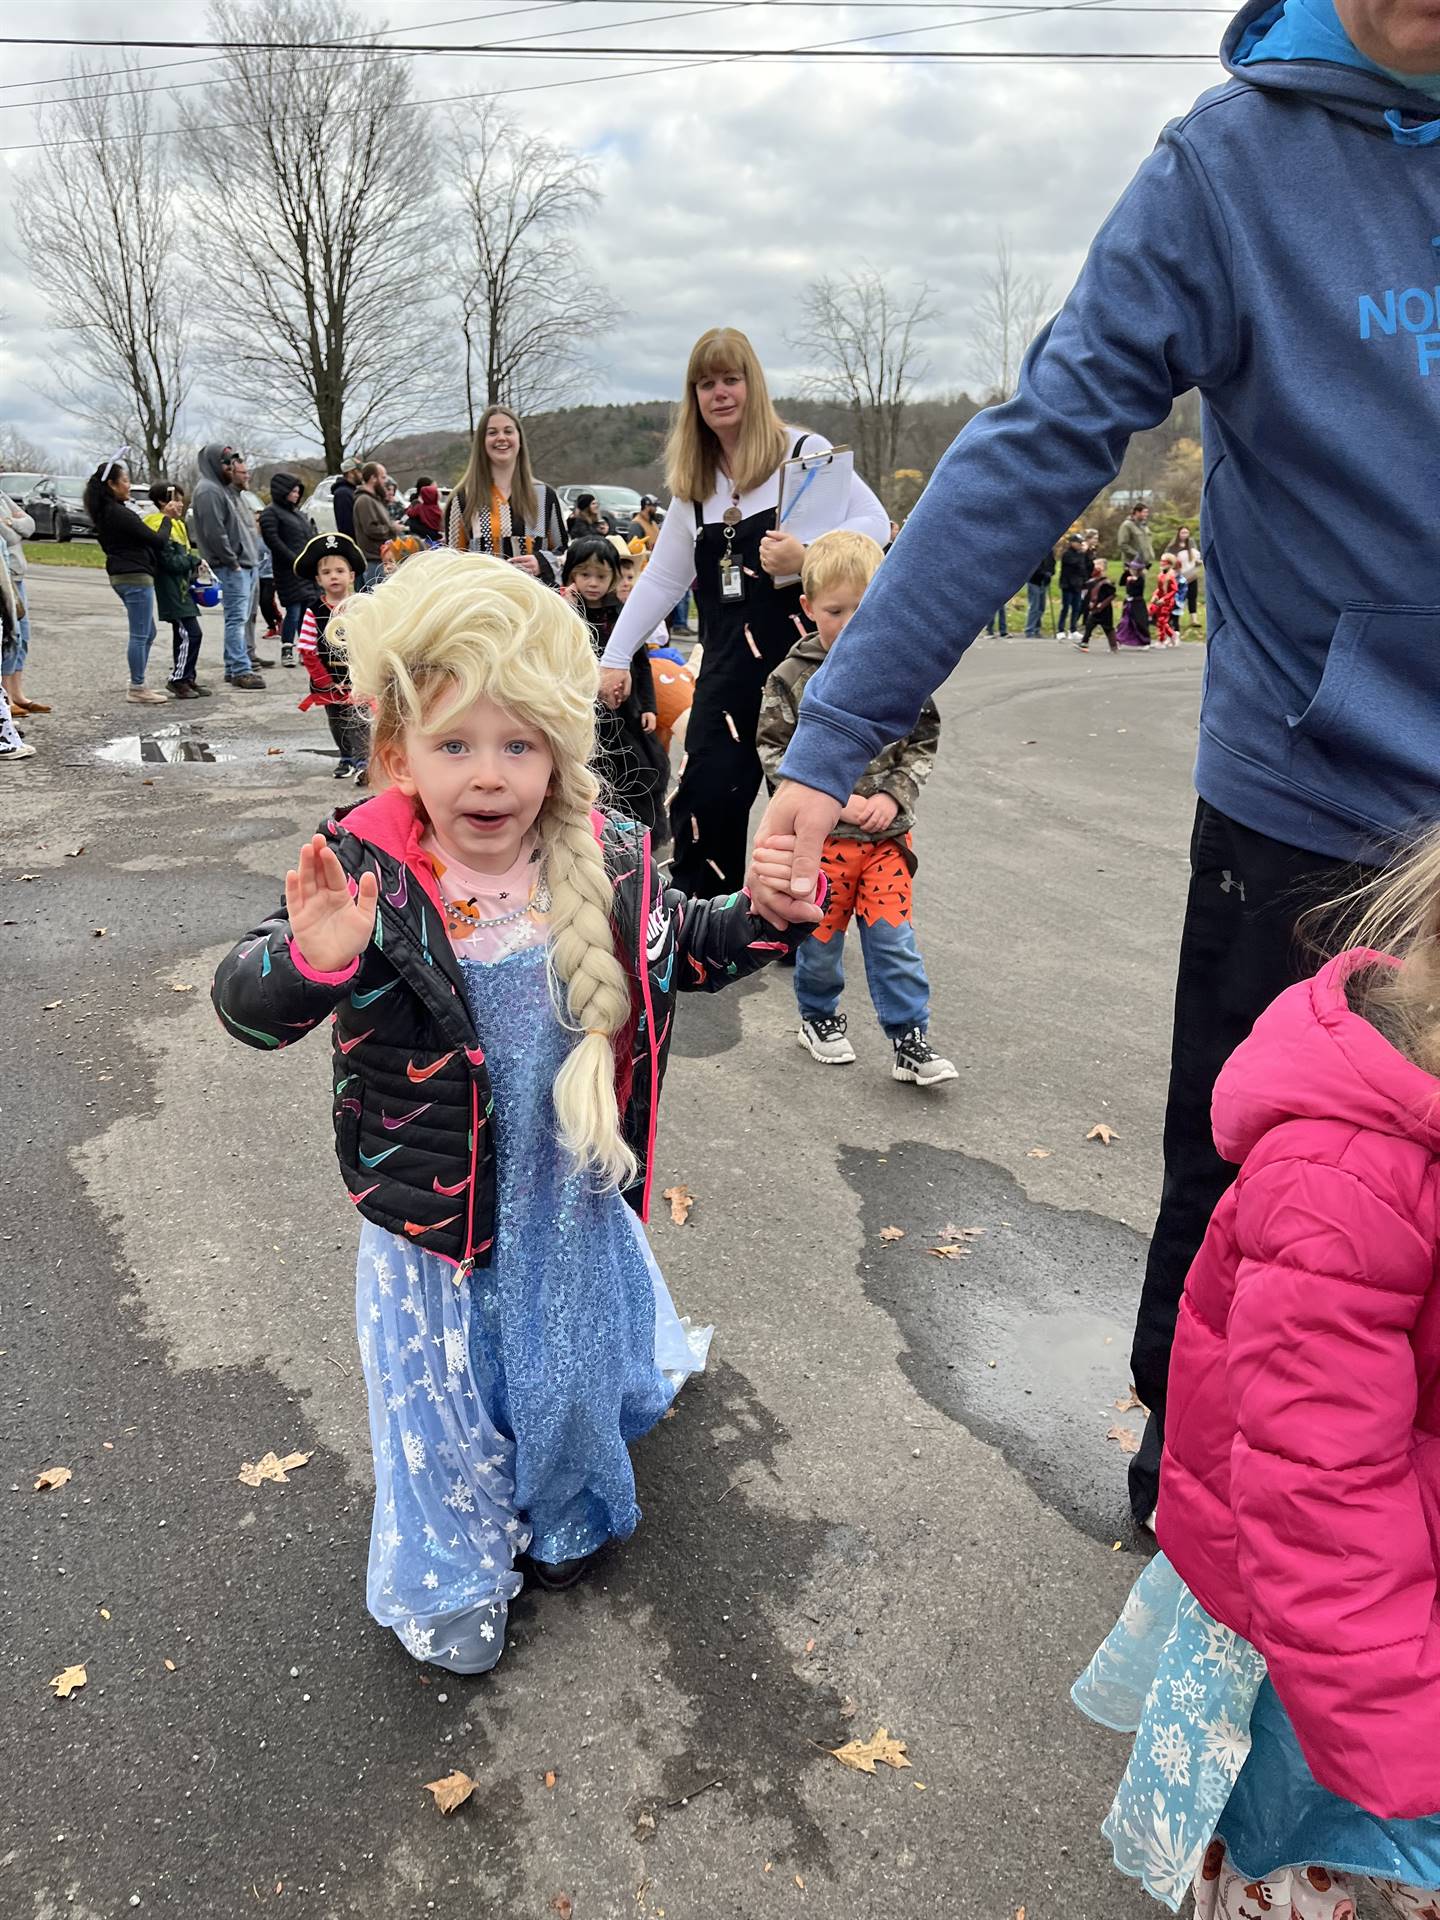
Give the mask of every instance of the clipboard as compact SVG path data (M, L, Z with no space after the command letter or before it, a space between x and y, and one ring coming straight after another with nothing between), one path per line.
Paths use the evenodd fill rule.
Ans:
M784 461L779 470L776 526L807 545L848 518L854 474L854 453L848 446L838 446L825 451ZM776 576L775 586L791 584L800 576Z

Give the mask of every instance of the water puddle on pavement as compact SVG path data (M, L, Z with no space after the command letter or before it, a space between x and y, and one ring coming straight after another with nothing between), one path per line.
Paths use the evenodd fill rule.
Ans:
M1124 1479L1128 1456L1111 1433L1123 1426L1137 1439L1145 1416L1120 1404L1128 1397L1130 1340L1146 1245L1145 1236L1099 1213L1066 1210L1031 1199L1008 1172L976 1158L908 1142L884 1153L842 1148L840 1170L861 1199L865 1241L860 1276L868 1299L888 1313L905 1339L902 1369L931 1405L1001 1451L1043 1499L1091 1537L1109 1542L1129 1530ZM964 1257L934 1258L933 1246L957 1241L950 1228L958 1227ZM887 1243L879 1236L891 1224L906 1230L902 1241Z
M319 747L277 748L254 741L231 740L215 743L206 738L199 725L178 723L154 729L151 733L116 737L94 751L97 760L114 765L214 764L248 760L262 760L303 755L335 761L336 749Z

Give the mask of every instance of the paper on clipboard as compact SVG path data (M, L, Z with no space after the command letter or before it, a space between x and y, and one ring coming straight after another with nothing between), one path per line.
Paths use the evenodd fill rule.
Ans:
M779 489L777 505L777 528L807 544L842 524L849 516L854 469L854 451L843 446L785 461L779 469ZM777 577L776 585L786 583Z

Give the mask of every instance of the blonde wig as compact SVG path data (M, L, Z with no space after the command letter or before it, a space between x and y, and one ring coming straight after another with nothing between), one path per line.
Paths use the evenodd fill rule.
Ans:
M1440 1076L1440 829L1424 835L1393 865L1365 881L1335 903L1316 908L1301 923L1316 947L1328 952L1357 947L1388 954L1399 962L1398 967L1374 967L1350 978L1347 986L1352 1001L1409 1059L1429 1073Z
M494 482L485 444L487 426L497 415L509 419L516 429L518 448L510 497L512 522L517 532L538 523L540 508L520 417L512 408L493 404L485 410L477 424L467 467L455 490L466 524L478 513L489 513Z
M553 1094L561 1139L577 1165L595 1170L608 1185L624 1186L635 1173L635 1159L623 1140L616 1097L613 1043L631 1019L630 981L616 953L612 928L613 889L591 819L599 788L592 768L599 669L586 626L563 598L518 568L488 556L435 549L416 555L371 594L353 597L333 619L328 633L344 650L355 699L375 703L374 755L382 764L410 727L434 736L483 696L544 735L555 762L550 787L536 823L550 903L549 956L556 1007L579 1036L556 1077Z
M742 375L746 382L747 400L730 480L740 494L760 486L781 465L790 447L790 431L775 411L759 359L745 334L731 327L709 330L694 344L686 371L685 387L666 448L667 483L675 497L700 504L713 493L722 458L720 442L700 416L696 387L700 380L725 373Z
M863 594L884 559L884 551L876 541L868 535L846 530L836 530L819 537L806 548L802 572L802 588L806 597L813 602L817 596L839 585L857 585Z

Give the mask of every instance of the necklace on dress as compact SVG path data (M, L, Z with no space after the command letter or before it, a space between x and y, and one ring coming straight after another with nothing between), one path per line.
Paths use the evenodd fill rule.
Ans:
M533 911L543 914L550 910L551 902L548 886L540 879L524 903L501 915L489 918L476 918L467 922L467 933L511 924Z

